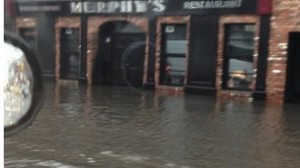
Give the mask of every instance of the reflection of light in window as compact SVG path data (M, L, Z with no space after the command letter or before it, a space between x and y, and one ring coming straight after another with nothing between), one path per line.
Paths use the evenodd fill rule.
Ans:
M170 54L184 54L186 52L187 44L186 40L167 40L166 45L166 50L167 50L166 52Z

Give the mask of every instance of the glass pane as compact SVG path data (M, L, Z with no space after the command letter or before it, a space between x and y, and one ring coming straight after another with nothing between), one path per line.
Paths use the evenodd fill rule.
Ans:
M78 52L80 51L79 44L79 30L70 28L66 28L68 29L65 29L65 34L66 40L65 38L66 50L68 52Z
M229 59L229 75L227 83L228 83L228 88L251 89L250 88L250 86L253 80L253 73L254 75L253 68L253 63L248 61L244 61L236 59Z
M166 53L171 54L184 54L186 53L187 45L187 41L185 40L167 40L166 45Z
M183 85L184 81L185 71L185 57L170 57L166 59L168 60L167 61L165 69L165 79L164 83L168 85Z
M227 53L236 57L236 55L248 56L252 57L254 45L254 26L252 25L230 25L228 33L229 31L227 46ZM241 57L240 59L248 59L249 61L249 58L245 58Z
M238 59L252 61L253 48L253 44L248 45L244 43L246 42L244 41L230 41L228 47L227 51L230 53L231 57Z

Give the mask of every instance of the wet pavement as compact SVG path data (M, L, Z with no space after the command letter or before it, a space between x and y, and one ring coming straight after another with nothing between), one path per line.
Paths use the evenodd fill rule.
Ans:
M152 91L145 91L124 87L112 87L96 86L88 89L84 86L69 85L57 87L49 81L46 85L46 100L43 108L32 126L16 135L5 139L5 167L51 167L66 168L89 167L122 168L195 168L203 167L208 168L270 168L291 168L300 167L300 105L291 104L283 106L266 105L262 102L249 103L249 102L218 101L213 97L208 97L197 95L173 95L159 94Z

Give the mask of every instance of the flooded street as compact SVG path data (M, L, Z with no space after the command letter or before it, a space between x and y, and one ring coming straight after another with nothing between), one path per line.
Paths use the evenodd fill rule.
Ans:
M116 168L198 168L202 167L209 168L262 168L266 167L277 168L291 168L300 167L300 105L291 104L283 106L268 106L261 102L248 103L250 102L218 101L213 97L209 97L198 95L169 95L123 87L113 87L97 86L87 89L85 85L73 86L68 85L55 87L52 83L46 82L46 99L43 107L36 120L32 126L16 135L5 139L5 167L47 167L70 168L93 167Z

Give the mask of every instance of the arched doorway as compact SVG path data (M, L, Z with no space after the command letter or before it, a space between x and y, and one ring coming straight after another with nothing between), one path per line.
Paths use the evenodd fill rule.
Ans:
M111 21L113 22L108 22L103 25L99 27L98 36L98 46L97 55L95 59L93 71L93 83L103 85L124 86L131 85L136 87L140 87L143 83L143 69L145 53L145 45L146 35L144 31L138 27L127 21Z

